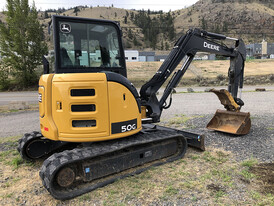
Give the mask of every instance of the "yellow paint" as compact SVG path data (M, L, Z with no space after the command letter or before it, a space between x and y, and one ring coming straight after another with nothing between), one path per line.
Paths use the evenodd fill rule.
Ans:
M224 90L225 95L228 97L229 103L237 110L235 111L240 111L240 107L235 101L231 94L226 90Z
M40 78L39 85L39 91L42 95L42 103L39 103L40 121L42 134L47 138L54 140L68 141L73 142L79 142L100 141L129 136L138 132L142 129L141 122L141 114L134 96L126 87L118 83L112 82L108 82L104 73L69 73L65 74L56 74L44 75ZM114 123L127 121L133 119L137 119L137 127L133 130L116 134L111 134L111 124ZM83 104L95 104L95 111L73 112L71 110L71 105L80 105ZM71 89L95 89L95 96L71 96ZM72 122L74 120L96 120L96 126L88 127L73 127Z
M141 106L141 118L143 119L147 118L146 113L146 106Z
M45 114L45 90L43 86L39 86L38 91L40 100L39 98L39 114L41 118L43 118Z
M122 122L130 120L137 118L137 130L141 130L141 114L139 111L137 103L135 98L131 92L124 86L118 83L114 82L108 82L109 108L110 119L110 123L109 127L111 128L111 123Z
M45 114L42 118L40 115L40 121L41 133L46 137L53 140L58 140L58 133L57 128L53 120L52 113L52 107L51 103L52 95L52 79L54 75L55 74L45 74L47 75L42 75L39 81L39 88L44 88L44 98L42 95L42 103L43 104L39 103L39 113L42 114L44 109L44 114Z

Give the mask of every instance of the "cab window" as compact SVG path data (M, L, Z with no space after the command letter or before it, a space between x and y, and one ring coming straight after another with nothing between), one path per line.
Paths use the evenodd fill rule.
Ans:
M104 25L85 23L79 23L60 21L59 24L59 44L60 50L59 54L60 64L61 68L76 68L97 67L109 67L109 68L122 66L118 39L117 32L116 28L111 25Z

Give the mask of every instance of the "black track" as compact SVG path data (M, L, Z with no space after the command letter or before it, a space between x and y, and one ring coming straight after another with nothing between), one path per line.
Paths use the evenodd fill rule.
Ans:
M30 157L27 152L28 149L27 148L30 143L36 140L38 140L42 138L43 137L41 133L36 131L32 131L34 132L24 134L24 136L20 139L18 141L18 145L17 149L23 159L31 161L35 159L37 158Z
M78 148L71 150L67 150L60 153L56 153L54 154L44 161L40 172L40 176L45 187L54 198L63 200L70 199L111 183L118 179L143 172L144 171L153 166L157 166L169 162L176 160L183 157L187 148L187 142L185 137L175 132L157 130L152 132L140 132L132 136L121 139L95 143L88 147ZM156 144L158 142L163 141L175 138L178 143L178 151L173 155L163 159L154 161L133 169L126 170L121 172L119 171L115 174L88 182L78 182L75 186L68 188L61 188L56 182L56 177L59 171L63 168L69 166L78 164L82 165L91 160L96 160L96 158L102 156L109 157L113 157L114 152L124 151L127 148L131 148L147 144L152 142Z
M49 139L44 138L42 134L40 132L34 131L33 132L24 134L24 136L18 141L18 145L17 149L23 159L30 161L41 159L48 157L55 152L59 152L64 150L67 149L71 149L76 147L77 143L66 142L58 141L53 141Z

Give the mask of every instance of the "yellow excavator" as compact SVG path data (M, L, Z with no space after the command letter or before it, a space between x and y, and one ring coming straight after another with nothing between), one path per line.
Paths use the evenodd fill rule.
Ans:
M249 113L239 112L244 102L237 96L238 89L243 87L244 62L246 57L245 46L242 40L229 37L196 29L192 29L178 39L169 55L154 76L141 87L140 94L127 78L124 50L122 44L122 33L119 24L113 21L59 16L53 16L49 27L53 36L55 53L55 67L53 72L49 74L49 63L43 58L44 72L39 81L39 111L41 132L26 133L19 141L18 149L23 159L30 160L45 159L41 168L40 176L45 187L54 198L63 200L75 197L113 182L118 179L139 173L151 167L156 166L182 158L186 151L188 145L204 151L204 135L192 133L180 130L159 126L154 124L160 121L162 111L170 107L172 100L171 96L174 89L178 84L198 51L210 52L230 58L229 79L228 90L212 90L219 98L226 110L218 110L208 125L209 129L240 135L247 134L251 125ZM156 96L159 89L167 81L169 81L161 97ZM229 47L222 43L225 38L235 42L234 47ZM184 59L182 67L176 71L176 67Z

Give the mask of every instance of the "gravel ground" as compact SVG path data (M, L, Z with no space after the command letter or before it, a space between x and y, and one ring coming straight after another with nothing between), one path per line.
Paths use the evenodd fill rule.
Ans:
M25 133L28 133L32 131L40 131L39 112L37 111L19 111L21 112L17 112L5 114L0 114L0 138L3 137L15 136L22 135Z
M262 116L256 115L251 117L252 125L249 134L241 136L237 136L223 133L219 132L211 131L205 128L207 122L209 122L213 115L206 115L202 117L195 118L187 121L187 127L190 127L192 129L184 129L187 131L205 134L206 137L205 142L205 147L210 146L216 148L221 148L225 150L230 151L234 154L237 160L242 161L246 159L255 158L262 162L274 162L274 115L272 114Z

